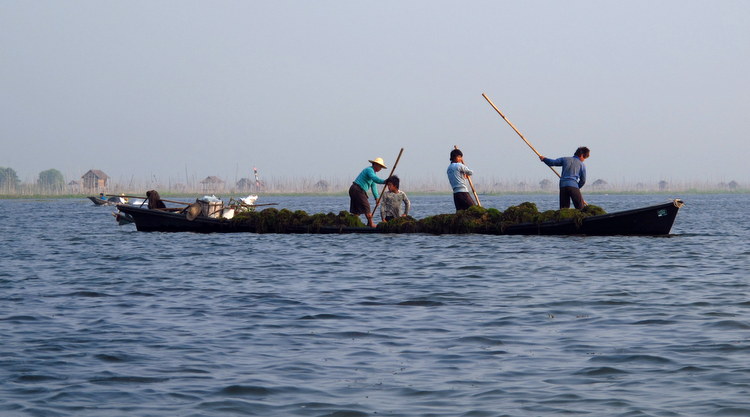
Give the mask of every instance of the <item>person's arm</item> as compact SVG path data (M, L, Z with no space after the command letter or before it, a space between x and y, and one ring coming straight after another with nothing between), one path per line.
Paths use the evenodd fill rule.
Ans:
M463 164L461 164L460 168L460 172L466 176L470 176L473 175L473 171Z
M563 164L563 158L553 159L547 158L543 156L540 156L540 160L549 166L562 166Z
M379 193L378 195L377 187L375 182L371 182L370 184L371 191L373 195L376 200L379 198Z
M377 184L384 184L385 182L386 181L378 177L375 173L374 169L368 169L367 172L367 176L370 183L370 187L373 195L376 200L378 199L379 195L377 191L376 183Z
M378 184L384 184L385 182L385 180L377 176L373 168L372 170L368 170L368 176L371 181Z
M380 208L381 221L385 222L386 221L385 216L386 218L385 208L386 204L385 191L383 197L381 201Z
M585 165L582 164L578 183L579 189L583 187L586 182L586 169Z
M405 193L402 193L405 207L404 216L406 216L409 214L410 206L410 201L406 195Z

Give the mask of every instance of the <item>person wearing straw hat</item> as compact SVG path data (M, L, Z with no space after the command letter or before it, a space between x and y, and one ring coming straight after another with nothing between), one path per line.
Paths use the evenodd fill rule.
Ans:
M379 195L377 189L376 184L383 184L386 182L375 174L383 169L387 169L384 160L379 157L372 160L367 160L372 164L361 171L352 184L349 189L350 203L350 213L357 215L364 214L366 217L368 226L375 227L373 220L367 193L369 188L377 201Z

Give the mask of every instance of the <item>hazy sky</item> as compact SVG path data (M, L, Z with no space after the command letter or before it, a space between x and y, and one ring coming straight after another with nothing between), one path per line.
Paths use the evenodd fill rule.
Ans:
M92 168L101 169L117 181L156 178L166 184L215 174L229 181L250 176L255 165L264 177L319 178L353 177L378 155L391 165L402 146L405 150L397 171L403 179L444 179L450 150L459 144L477 179L556 179L481 96L485 92L541 153L551 157L568 156L580 145L590 146L589 177L614 182L674 180L749 181L750 141L750 1L602 1L442 1L281 1L42 1L0 0L0 166L13 168L23 181L34 181L40 171L56 167L71 181Z

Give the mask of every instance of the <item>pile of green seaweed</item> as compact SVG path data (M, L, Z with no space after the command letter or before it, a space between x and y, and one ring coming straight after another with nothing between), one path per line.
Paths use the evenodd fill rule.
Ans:
M525 202L515 206L510 206L504 212L494 208L485 208L477 206L473 206L466 210L460 211L454 214L443 214L432 216L419 220L407 216L378 224L378 228L388 233L415 233L448 234L474 233L485 234L503 234L508 226L524 223L534 223L538 224L551 221L557 221L572 219L579 227L585 217L604 214L606 213L602 208L594 205L588 205L581 210L575 209L564 209L539 212L535 203Z
M539 212L535 203L525 202L515 206L508 207L504 212L494 208L485 208L477 206L452 214L441 214L417 220L409 216L379 223L377 227L378 231L390 233L462 234L467 233L494 234L502 234L508 226L524 223L540 223L570 219L579 225L585 217L607 213L601 208L594 205L588 205L583 210L571 209L551 210ZM343 210L339 214L329 213L319 213L311 215L301 210L294 210L269 208L264 210L237 213L231 221L241 223L259 233L313 233L348 228L362 228L366 227L359 217Z
M249 226L258 233L280 233L301 232L312 233L319 232L323 228L337 228L366 227L359 217L343 210L337 215L331 212L308 215L305 211L299 210L293 212L287 209L268 208L261 211L238 212L231 220Z

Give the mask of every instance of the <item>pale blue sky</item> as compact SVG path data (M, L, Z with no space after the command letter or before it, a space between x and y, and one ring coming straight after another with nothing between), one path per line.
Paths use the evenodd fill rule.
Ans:
M369 1L0 1L0 166L14 168L23 181L34 180L40 171L57 167L70 181L91 168L102 169L117 180L158 178L162 183L184 181L186 176L218 175L228 180L250 175L255 165L265 177L355 177L369 159L380 156L392 165L400 147L406 148L397 173L412 180L444 178L451 147L459 145L477 178L537 180L555 177L480 96L485 92L542 154L554 157L569 155L578 145L589 145L593 154L587 162L590 178L618 182L673 180L750 181L745 159L750 155L750 2L746 1Z

